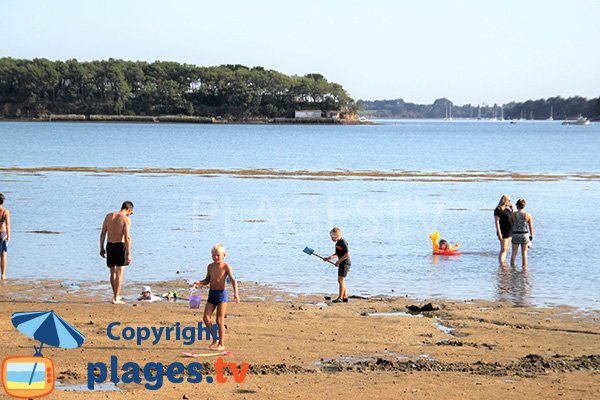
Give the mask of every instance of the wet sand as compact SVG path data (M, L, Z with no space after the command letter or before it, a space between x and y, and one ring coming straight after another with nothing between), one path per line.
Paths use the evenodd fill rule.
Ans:
M549 308L515 307L504 303L481 301L433 301L441 310L412 315L407 312L407 305L428 303L401 297L375 296L367 299L353 298L346 304L331 304L319 296L293 295L252 283L241 283L241 304L229 303L226 344L233 353L224 361L250 364L245 381L238 385L230 375L227 383L172 384L165 378L161 390L150 391L137 384L108 386L109 391L63 390L78 385L87 385L87 362L109 362L111 354L117 356L120 365L131 360L142 366L151 361L166 364L181 362L186 365L194 361L206 363L207 373L214 375L214 357L192 359L180 356L182 351L207 353L208 342L200 341L190 347L174 340L138 346L132 341L112 341L106 335L107 325L116 321L131 327L171 326L177 322L183 326L196 326L201 320L206 293L202 292L203 302L200 310L189 309L187 301L144 303L133 301L142 284L126 284L123 294L130 299L124 307L108 304L110 288L107 283L45 282L34 283L10 281L0 284L0 332L2 356L32 355L35 342L19 333L10 323L12 312L54 310L86 335L86 341L80 349L44 348L44 355L54 360L57 378L61 384L49 398L72 399L203 399L224 398L257 399L321 398L334 399L364 398L381 399L415 398L438 399L504 399L541 398L585 399L600 398L600 316L598 312L576 310L569 307ZM177 288L182 295L190 294L184 281L171 281L152 285L155 294Z

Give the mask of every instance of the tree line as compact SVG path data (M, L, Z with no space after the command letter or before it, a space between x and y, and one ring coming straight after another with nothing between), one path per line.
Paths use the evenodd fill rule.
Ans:
M344 111L355 111L356 104L341 85L328 81L322 74L313 73L302 76L290 76L274 70L269 70L259 66L250 68L242 65L227 65L204 67L174 62L157 61L153 63L112 59L86 62L76 60L54 61L43 59L28 60L24 59L0 58L0 116L12 118L33 118L50 114L64 114L147 115L151 116L168 115L206 116L238 119L257 118L294 117L294 110L309 109Z
M480 118L530 119L541 120L547 119L551 116L555 119L568 119L575 118L580 115L593 119L600 119L600 97L591 99L576 96L567 98L553 97L547 99L529 100L522 102L512 102L501 105L474 105L468 104L460 106L454 105L452 101L444 98L438 99L432 104L418 104L407 102L401 99L391 100L357 100L357 106L362 110L361 114L382 118L444 118L448 117L457 118L469 118L473 119Z

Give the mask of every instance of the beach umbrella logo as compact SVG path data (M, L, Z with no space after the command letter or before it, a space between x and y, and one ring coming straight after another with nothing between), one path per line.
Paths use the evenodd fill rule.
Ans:
M53 361L49 358L43 356L42 351L44 345L63 348L78 348L85 342L85 336L53 311L44 311L42 312L22 312L14 313L11 318L13 325L23 334L40 342L40 347L33 345L35 352L33 356L17 356L4 359L2 365L2 382L5 392L12 397L23 398L36 398L46 396L54 390L54 382L55 374Z

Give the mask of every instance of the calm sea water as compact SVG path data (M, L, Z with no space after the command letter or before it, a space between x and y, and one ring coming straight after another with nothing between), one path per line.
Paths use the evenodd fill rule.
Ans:
M474 171L482 175L498 170L532 174L565 175L565 179L524 181L500 180L448 181L398 180L242 179L234 175L122 174L59 172L0 172L0 189L7 197L6 205L12 212L13 234L9 251L9 276L18 278L102 281L109 275L98 253L99 228L105 213L117 210L124 199L131 199L136 205L132 229L134 263L126 271L126 280L145 282L178 278L192 279L203 278L213 244L220 241L228 247L228 259L240 280L279 285L289 291L337 294L336 269L301 252L306 245L325 255L334 252L327 233L334 224L342 227L350 248L353 264L348 277L349 294L382 294L448 298L504 300L519 305L567 304L599 310L600 256L596 248L600 241L598 207L600 180L573 178L573 174L600 174L600 126L562 126L556 122L519 123L495 122L382 121L378 126L297 126L34 123L0 123L1 168L49 166L195 168L233 169L271 168L281 170L345 170L441 172ZM527 199L536 232L528 270L499 268L492 210L503 193ZM453 258L433 258L428 234L437 229L449 242L459 242L464 255ZM34 233L46 230L56 234Z

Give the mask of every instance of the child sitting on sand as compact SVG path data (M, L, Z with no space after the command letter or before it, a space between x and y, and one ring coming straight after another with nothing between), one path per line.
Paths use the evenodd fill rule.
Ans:
M149 302L158 301L162 298L153 294L151 289L150 286L144 286L137 300L140 301L151 301Z
M235 302L239 303L237 283L232 270L231 266L223 262L226 255L225 247L221 244L217 244L212 248L211 253L213 262L207 266L207 273L205 279L194 282L194 288L203 285L209 285L209 293L204 312L203 321L206 327L212 327L211 317L214 310L217 310L216 316L218 327L218 338L214 336L214 331L210 331L213 338L212 344L208 347L212 351L222 351L225 349L224 338L225 329L224 324L224 319L226 311L228 298L227 294L226 285L227 278L229 278L233 288Z
M338 275L339 293L338 298L332 301L334 303L348 302L347 288L346 287L345 278L351 266L351 262L347 242L342 237L342 230L338 227L334 227L330 232L330 239L335 242L335 253L328 257L323 258L324 261L328 261L335 257L339 260L335 264L338 268Z

